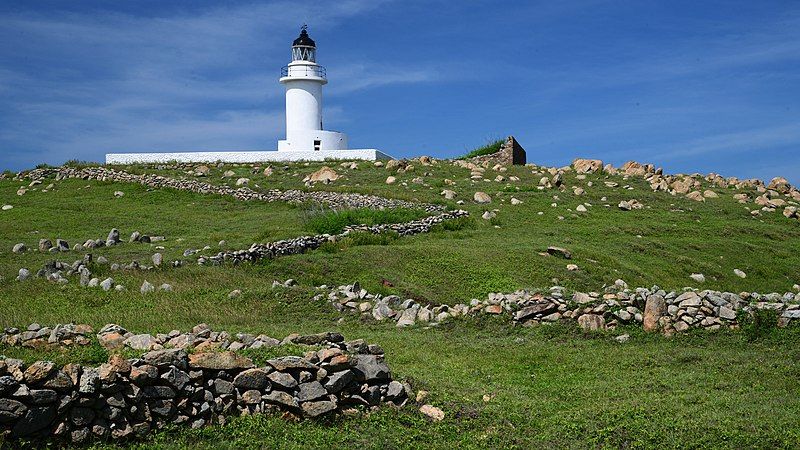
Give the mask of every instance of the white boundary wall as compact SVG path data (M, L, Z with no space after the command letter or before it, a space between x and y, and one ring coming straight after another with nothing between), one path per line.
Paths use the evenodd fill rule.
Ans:
M375 149L352 149L350 150L291 151L236 151L214 152L185 152L163 153L114 153L106 154L106 164L117 164L121 165L143 163L192 162L201 162L210 163L214 162L245 163L290 161L323 161L328 159L339 160L382 160L391 159L391 157Z

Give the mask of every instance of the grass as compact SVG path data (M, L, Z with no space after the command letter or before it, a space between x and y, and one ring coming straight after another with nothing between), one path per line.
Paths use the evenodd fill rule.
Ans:
M453 304L521 288L545 289L556 283L573 290L598 291L620 277L632 286L659 286L671 290L694 284L688 275L703 272L708 281L700 287L731 291L786 292L800 279L800 224L777 213L754 217L731 197L738 191L703 185L721 196L701 203L652 191L643 179L591 174L582 180L570 173L564 175L565 191L537 189L542 172L530 167L509 167L507 172L486 171L485 178L518 176L519 182L472 181L468 170L440 163L397 174L397 183L385 185L387 170L362 162L357 169L335 168L343 178L329 185L309 188L301 180L327 162L277 165L269 178L244 166L212 167L207 182L233 183L221 175L226 169L250 178L253 189L320 189L380 195L411 201L438 202L469 210L471 217L439 225L433 233L409 237L359 233L315 251L254 264L216 267L188 264L178 269L112 272L108 266L96 266L95 276L111 276L129 289L121 293L79 287L75 279L63 287L36 278L21 284L12 280L21 266L34 270L55 257L70 263L83 254L11 254L11 246L20 241L35 249L39 238L66 238L71 244L105 236L112 227L167 237L164 243L123 245L91 251L114 262L147 261L156 250L175 260L188 248L236 248L365 221L406 221L415 211L314 213L279 203L239 202L222 197L81 180L48 181L22 196L15 195L22 182L0 179L0 204L12 204L14 209L0 213L0 327L77 322L99 327L112 321L136 332L159 333L207 322L218 331L264 333L279 339L293 332L341 331L346 337L381 344L394 374L431 393L430 401L446 411L445 421L431 424L412 407L398 411L387 409L357 417L297 423L274 417L242 417L225 426L198 430L174 429L132 446L143 448L342 448L346 447L583 448L592 447L797 448L800 444L796 423L800 417L798 329L772 330L761 317L749 332L694 333L669 339L623 328L633 338L625 345L616 343L612 334L585 335L571 327L514 328L506 317L459 320L438 328L397 330L393 325L340 316L325 300L312 301L318 284L337 285L359 281L367 290L438 304ZM39 358L96 364L107 356L103 349L92 347L43 353L17 348L0 348L0 354L33 360ZM137 288L146 279L155 285L171 283L176 291L140 295ZM540 255L550 245L566 247L574 254L571 261ZM633 198L642 201L644 210L619 212L617 202ZM154 172L176 177L190 176L182 171L130 167L133 172ZM470 201L477 190L492 195L492 204L478 206ZM297 279L298 287L270 289L271 280ZM498 209L495 222L479 218L483 211ZM441 199L442 189L457 191L453 202ZM588 213L575 213L576 205L590 203ZM584 187L586 195L573 196L572 186ZM226 296L233 288L244 291L237 299ZM732 273L737 267L748 274L744 280ZM576 273L566 270L567 262L580 266ZM113 198L115 189L126 192L123 198ZM620 187L606 187L603 181L616 181ZM41 189L52 181L54 188L44 193ZM524 203L512 206L512 196Z
M407 209L403 208L377 210L366 208L336 210L316 205L309 205L303 211L302 218L306 229L317 234L339 234L348 226L363 224L372 226L377 225L407 222L419 219L427 215L424 210Z
M467 159L476 157L481 156L493 154L500 150L500 149L505 142L505 139L497 139L487 143L485 145L472 150L465 155L460 158L463 159Z

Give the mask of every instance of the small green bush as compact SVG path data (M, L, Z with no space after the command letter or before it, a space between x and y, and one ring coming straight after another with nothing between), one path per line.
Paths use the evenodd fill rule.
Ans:
M467 229L472 229L476 227L476 223L474 219L470 217L461 217L451 220L447 220L433 226L431 229L432 232L444 232L457 231Z
M422 209L407 209L399 208L380 210L365 208L341 210L335 210L317 206L304 209L301 214L305 228L318 234L337 234L342 232L345 227L355 225L376 225L409 222L423 217L427 215Z
M500 149L505 142L505 139L496 139L489 142L483 146L477 148L471 151L465 155L460 158L465 159L481 156L488 155L495 153L500 150Z
M774 310L764 309L756 309L749 313L741 311L738 318L741 329L746 339L750 342L765 338L772 334L776 330L779 316L779 312Z

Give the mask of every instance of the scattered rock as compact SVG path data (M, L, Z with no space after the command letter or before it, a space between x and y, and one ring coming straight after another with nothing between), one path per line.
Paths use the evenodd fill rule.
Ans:
M551 246L547 248L547 253L551 255L558 256L559 256L565 259L571 259L572 257L572 253L568 250L564 248L552 246Z
M694 273L690 275L690 278L694 281L700 283L704 283L705 281L706 280L704 275L699 273Z
M593 314L582 314L578 319L578 323L581 328L587 331L592 331L603 330L605 327L605 321L603 317L599 315Z
M660 295L651 295L647 297L643 318L643 329L647 332L657 331L659 327L659 321L666 312L666 303L664 297Z
M322 168L308 176L304 181L307 181L311 183L320 182L327 184L334 181L338 180L340 177L334 170L327 166L323 166Z
M483 204L491 203L492 200L490 196L484 192L479 191L474 194L474 200L476 203Z
M432 421L437 422L443 420L445 416L444 412L441 409L429 404L427 404L420 407L420 412L432 420Z
M140 291L143 294L147 294L151 293L155 291L155 287L150 283L146 280L145 280L141 286Z
M576 173L580 174L593 173L601 172L603 168L603 163L601 160L585 159L576 159L572 162Z
M16 278L17 281L23 281L27 280L30 276L30 271L26 268L22 268L18 270L18 275Z

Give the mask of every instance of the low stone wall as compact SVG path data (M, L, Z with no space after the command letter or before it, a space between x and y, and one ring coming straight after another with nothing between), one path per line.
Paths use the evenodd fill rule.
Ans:
M57 167L59 168L36 169L27 173L28 178L36 180L55 175L57 179L70 178L140 184L154 189L169 188L203 194L213 194L231 196L241 201L256 200L270 202L280 201L294 203L301 203L311 201L326 204L334 208L400 208L423 209L429 212L440 212L446 210L445 206L418 203L363 194L331 192L329 191L273 190L258 192L246 187L235 188L225 185L217 185L192 179L178 179L152 174L139 175L104 167L91 167L79 169L70 167Z
M482 314L509 315L514 323L529 326L546 323L574 322L586 329L613 329L620 325L639 325L650 331L661 330L667 334L686 331L692 328L718 329L723 328L738 328L738 314L766 309L774 310L779 317L778 326L784 326L800 318L800 293L770 294L748 293L736 293L688 289L682 292L668 292L657 287L629 289L620 281L606 289L603 294L576 292L569 296L562 287L553 287L547 292L536 292L521 290L509 294L493 293L483 300L475 299L468 303L434 306L421 304L413 299L403 299L395 295L370 294L357 283L330 289L316 296L315 300L326 298L340 311L358 313L379 321L394 321L399 328L418 324L433 325L451 318Z
M98 368L69 364L60 368L48 361L39 361L27 366L17 359L0 359L0 434L10 439L23 438L29 439L54 438L79 443L95 438L118 440L143 436L166 425L179 424L196 428L215 423L223 424L228 416L282 412L305 418L313 418L355 407L373 408L385 403L403 407L410 397L410 386L393 380L380 347L358 341L346 342L339 333L324 333L315 340L316 349L301 356L288 356L270 359L264 367L256 367L251 360L231 351L188 352L180 348L153 350L136 359L125 359L116 354Z
M261 244L253 244L250 248L243 250L224 251L212 256L201 256L197 259L199 264L213 263L220 264L225 261L235 263L247 261L254 261L301 253L318 248L327 242L333 242L345 238L351 233L360 232L375 234L386 232L395 232L401 236L407 236L429 232L434 226L443 222L469 216L469 212L462 210L456 210L404 223L375 225L376 226L358 225L346 227L342 233L335 235L324 234L311 236L307 236Z
M430 231L432 227L445 221L469 216L468 212L463 210L447 211L444 206L411 202L368 195L319 191L307 192L296 190L285 191L271 190L264 194L245 187L235 188L223 185L216 185L195 180L179 180L158 175L138 175L103 167L94 167L79 169L68 167L58 168L36 169L26 173L29 178L36 180L55 175L58 179L69 178L90 179L129 183L137 183L153 188L171 188L205 194L209 193L232 196L240 200L283 201L293 203L312 201L327 204L333 207L358 208L364 207L377 209L390 208L403 208L422 209L435 215L404 223L369 226L365 225L357 225L346 227L342 233L335 235L324 234L311 236L306 236L266 243L256 244L247 249L218 252L215 256L198 256L198 263L202 265L207 263L218 264L227 261L238 263L245 261L254 261L301 253L318 248L326 242L343 238L354 232L364 232L377 234L388 231L395 232L404 237Z

